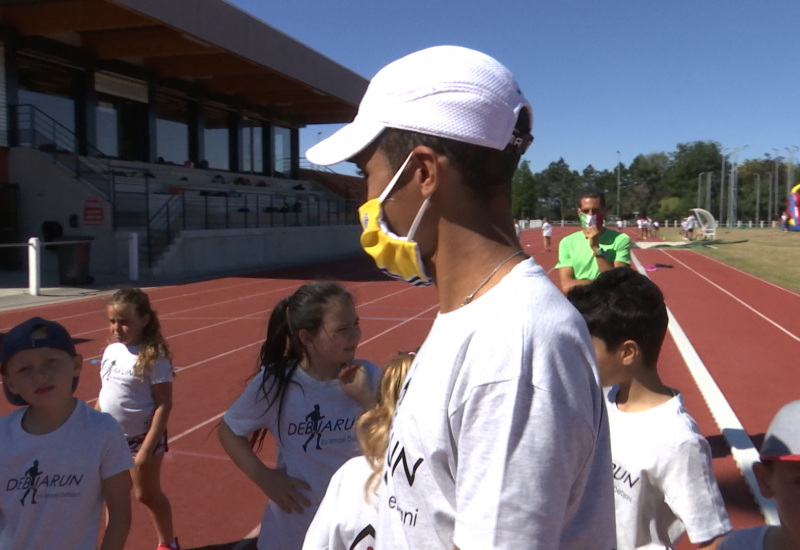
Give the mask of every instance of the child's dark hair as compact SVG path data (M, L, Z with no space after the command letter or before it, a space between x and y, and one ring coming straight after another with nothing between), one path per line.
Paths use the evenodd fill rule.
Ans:
M148 295L139 288L131 287L126 287L115 292L107 302L107 306L117 306L130 307L137 317L149 316L149 319L142 331L139 351L136 363L134 367L134 373L140 377L144 377L145 373L162 357L172 361L172 354L166 341L161 332L160 322L156 311L152 308Z
M602 273L591 284L572 287L566 296L584 317L591 335L602 340L610 350L616 350L626 340L635 341L641 350L644 365L655 367L666 332L668 323L668 317L663 295L658 286L645 276L627 267L619 267Z
M287 388L292 380L295 371L306 353L305 347L302 343L299 334L302 329L314 334L320 329L326 309L333 300L346 300L352 303L353 299L349 292L337 283L325 281L317 281L304 284L291 295L280 300L273 309L269 320L266 339L261 347L258 369L264 368L261 384L261 391L267 403L265 413L277 403L279 425ZM258 430L251 437L251 446L260 448L267 430Z

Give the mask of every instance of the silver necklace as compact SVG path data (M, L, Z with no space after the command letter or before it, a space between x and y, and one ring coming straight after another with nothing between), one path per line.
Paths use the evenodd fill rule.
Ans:
M467 305L473 300L475 296L489 281L499 270L502 267L514 257L523 253L523 250L517 250L512 254L499 263L485 279L475 288L473 292L464 298L461 305Z

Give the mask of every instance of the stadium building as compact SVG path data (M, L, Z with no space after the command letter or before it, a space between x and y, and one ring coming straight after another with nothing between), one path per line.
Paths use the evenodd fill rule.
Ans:
M56 273L80 285L85 270L109 280L125 280L132 245L137 244L139 270L151 274L197 275L256 269L345 256L358 251L356 208L364 195L358 180L305 166L299 150L299 129L310 124L350 122L369 81L223 0L0 0L0 243L24 243L32 236L47 242L88 239L90 246L50 245L41 253L46 275ZM0 269L22 269L25 264L25 248L0 248ZM80 267L68 265L87 248L91 252Z

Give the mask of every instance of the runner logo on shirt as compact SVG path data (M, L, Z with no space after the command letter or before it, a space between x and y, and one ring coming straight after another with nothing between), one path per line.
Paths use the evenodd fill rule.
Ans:
M320 428L320 422L325 416L321 414L319 405L315 403L313 411L307 414L305 418L306 422L311 422L312 426L312 432L310 436L303 445L303 450L307 452L307 445L314 437L316 435L316 450L323 450L320 446L320 439L322 435L322 431Z
M315 404L312 411L305 415L302 421L288 423L286 435L291 436L299 436L305 438L302 446L304 453L311 450L324 451L326 446L347 445L357 445L357 439L352 432L357 416L330 418L323 413L319 404Z
M8 479L6 483L6 491L16 491L23 492L20 500L21 506L38 504L40 497L40 489L78 487L82 481L83 475L67 474L44 475L44 472L39 469L39 460L33 460L32 466L25 471L22 477ZM44 493L44 498L52 498L76 496L80 493L63 491L58 493Z

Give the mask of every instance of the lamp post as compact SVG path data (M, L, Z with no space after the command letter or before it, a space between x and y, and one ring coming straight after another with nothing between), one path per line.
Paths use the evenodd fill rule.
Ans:
M773 183L772 172L767 172L768 180L768 207L767 218L768 226L771 221L773 213Z
M706 194L705 209L710 212L711 208L711 187L713 176L714 175L713 171L707 172Z
M756 226L759 222L759 207L760 191L761 173L755 173L756 179L757 177L756 192L755 215Z
M621 195L620 190L620 176L621 160L620 151L616 151L618 157L617 172L617 219L620 219L620 214L621 210L620 199Z
M703 176L711 172L702 172L698 174L698 179L697 198L697 202L696 204L698 208L700 207L701 203L701 194L702 176Z
M723 150L722 155L721 172L721 179L719 197L719 224L722 224L723 214L725 179L725 173L726 159L727 155Z
M786 197L787 195L787 198L791 191L791 187L793 186L794 174L794 153L798 151L798 146L792 146L791 148L787 147L785 149L787 152L788 161L787 168Z
M746 146L737 147L732 150L733 161L731 164L731 174L729 188L728 219L728 223L729 227L736 223L736 219L738 212L738 152L745 149L749 146L745 145Z
M783 159L778 154L778 149L772 147L772 149L777 154L773 158L774 168L774 202L773 207L776 211L770 213L770 216L778 212L779 204L779 196L778 192L779 184L779 162Z

